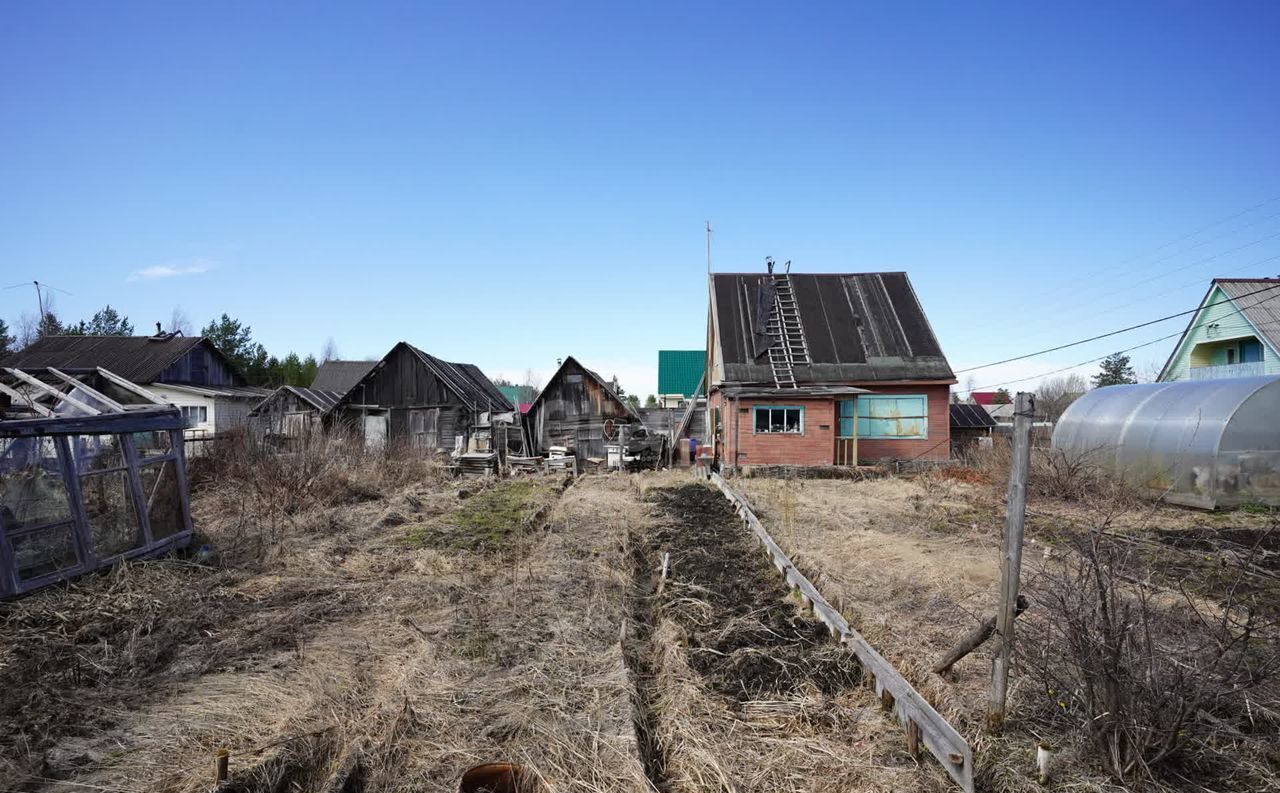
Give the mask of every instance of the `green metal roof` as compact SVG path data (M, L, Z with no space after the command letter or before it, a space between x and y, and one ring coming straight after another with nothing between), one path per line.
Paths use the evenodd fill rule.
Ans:
M693 397L703 375L706 359L706 350L660 350L658 354L658 394L680 394L686 397Z

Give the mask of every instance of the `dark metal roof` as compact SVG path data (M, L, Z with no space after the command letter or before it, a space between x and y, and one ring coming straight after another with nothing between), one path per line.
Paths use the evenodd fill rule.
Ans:
M331 360L323 363L319 368L310 388L315 390L335 392L344 394L348 391L377 365L378 361L345 361Z
M908 380L954 380L954 376L906 274L901 272L842 274L790 274L811 363L795 366L794 375L798 384ZM757 344L757 331L763 327L771 301L769 276L762 273L719 273L711 276L717 334L725 382L768 383L774 380L764 345Z
M951 403L950 408L950 426L954 429L987 429L995 426L996 422L982 405L962 403Z
M489 380L476 365L464 363L452 363L451 365L468 377L479 391L485 395L485 400L478 403L483 405L486 400L494 409L503 412L515 410L515 404L508 398L506 394Z
M498 411L514 411L514 407L477 367L469 364L457 364L448 362L430 355L412 345L407 345L448 387L478 410L484 410L490 407Z
M145 384L155 382L168 367L198 345L205 344L225 361L225 356L203 337L170 336L57 336L44 336L24 349L9 356L4 362L6 366L24 369L39 369L51 367L70 372L104 368L132 382Z

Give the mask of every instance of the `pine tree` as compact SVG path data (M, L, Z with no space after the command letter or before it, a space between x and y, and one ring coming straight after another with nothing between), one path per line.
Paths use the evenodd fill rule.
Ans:
M1000 388L995 393L992 401L996 404L1008 404L1012 403L1012 398L1008 390L1004 388Z
M646 397L644 404L645 408L654 408L658 407L658 402L656 396L653 394L651 394Z
M1123 353L1114 353L1103 360L1100 366L1100 372L1092 378L1093 386L1098 387L1126 384L1133 384L1137 382L1136 374L1130 363L1130 357Z
M10 332L7 323L2 319L0 319L0 359L16 351L16 338Z

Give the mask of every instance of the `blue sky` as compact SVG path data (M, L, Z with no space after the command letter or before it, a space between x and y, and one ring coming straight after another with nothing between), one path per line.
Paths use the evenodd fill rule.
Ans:
M657 349L701 347L705 330L704 220L713 223L716 270L755 270L768 254L806 271L907 270L954 368L971 366L1192 307L1212 277L1280 274L1280 225L1280 169L1279 5L1272 3L877 4L517 3L67 3L3 3L0 24L0 287L37 278L73 293L55 298L59 315L77 320L110 301L144 330L180 306L197 326L224 311L246 322L271 352L317 352L331 335L345 357L378 356L402 338L449 359L475 361L491 374L547 373L569 353L642 394L655 390ZM1180 330L1175 322L1034 360L974 373L979 386L1037 374ZM29 289L0 290L0 314L12 324L36 305ZM1168 355L1168 341L1134 353L1140 367Z

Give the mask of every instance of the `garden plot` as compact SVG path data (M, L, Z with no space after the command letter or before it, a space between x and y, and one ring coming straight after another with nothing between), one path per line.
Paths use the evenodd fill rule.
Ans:
M628 654L640 677L641 731L651 777L657 788L673 791L770 790L946 790L951 785L940 769L918 763L908 756L899 724L881 711L873 693L863 686L857 660L850 651L833 641L825 627L808 616L718 491L699 483L648 491L656 522L648 534L632 537L640 604ZM660 574L663 556L668 560L666 579Z

